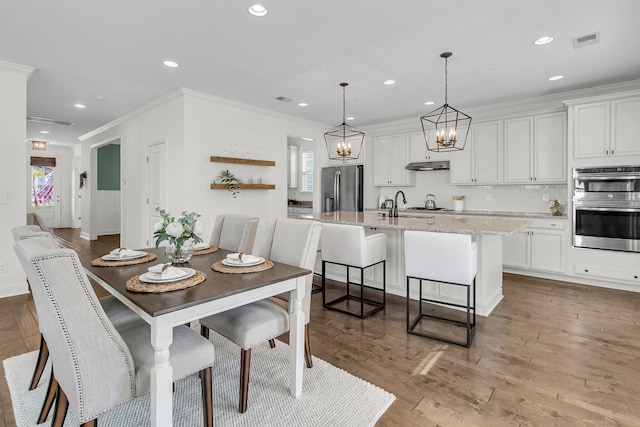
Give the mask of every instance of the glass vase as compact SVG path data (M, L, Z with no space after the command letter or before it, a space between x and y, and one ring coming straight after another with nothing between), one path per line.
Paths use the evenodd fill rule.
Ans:
M181 245L174 243L170 244L165 247L165 255L168 257L172 264L183 264L189 262L193 254L194 250L194 246L192 241L188 240Z
M563 207L560 207L556 208L551 208L552 217L553 216L562 216L564 213L564 209Z

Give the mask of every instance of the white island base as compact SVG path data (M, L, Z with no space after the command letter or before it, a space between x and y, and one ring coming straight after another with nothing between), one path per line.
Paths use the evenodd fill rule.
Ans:
M415 215L395 218L382 218L375 212L334 212L313 215L313 219L323 222L332 222L364 226L367 234L382 233L387 234L387 292L406 298L406 278L404 266L404 229L454 233L472 234L478 246L478 270L476 278L476 314L487 317L502 299L502 257L503 237L527 226L530 221L495 218L484 218L442 215L426 216ZM423 283L423 291L458 304L466 304L466 294L463 288L448 286L442 286L436 282ZM365 277L366 285L382 288L382 265L368 268ZM344 283L346 268L327 266L327 277ZM418 299L418 280L411 280L411 299ZM316 272L321 272L321 256L317 256ZM350 280L359 283L359 274L353 274Z

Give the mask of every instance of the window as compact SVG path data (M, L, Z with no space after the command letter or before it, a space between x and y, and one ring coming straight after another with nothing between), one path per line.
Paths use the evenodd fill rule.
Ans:
M313 192L313 150L305 150L301 152L301 177L302 185L301 192Z
M54 168L50 166L39 166L31 165L32 187L32 207L53 207L54 181Z
M52 157L41 157L31 156L30 160L31 170L31 198L33 207L52 207L54 194L54 172L56 165L56 158Z

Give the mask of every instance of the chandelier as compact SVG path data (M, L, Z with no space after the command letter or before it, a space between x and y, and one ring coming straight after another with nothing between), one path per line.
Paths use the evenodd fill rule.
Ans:
M346 108L345 95L345 89L348 83L339 83L343 90L343 120L342 124L337 126L324 134L327 151L330 159L335 160L342 160L344 164L348 160L355 160L359 158L361 149L364 139L365 133L347 124L345 113Z
M428 113L421 117L421 122L427 150L431 151L440 152L459 151L464 149L469 131L471 122L471 117L464 113L452 107L448 103L448 58L452 56L452 52L444 52L439 56L445 59L445 101L444 105ZM431 133L435 124L435 133Z

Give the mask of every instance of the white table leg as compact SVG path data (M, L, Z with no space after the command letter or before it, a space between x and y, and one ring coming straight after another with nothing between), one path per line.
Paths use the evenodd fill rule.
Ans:
M151 425L155 427L163 426L172 427L172 368L170 362L170 353L169 348L172 342L173 336L173 327L160 317L154 319L151 325L151 343L155 350L154 361L154 365L151 370L150 399L151 397Z
M305 315L302 309L302 299L305 294L305 287L306 277L301 277L296 279L297 284L296 289L290 292L290 299L293 303L290 315L290 390L292 395L297 398L301 395L302 390L304 355L304 333Z

